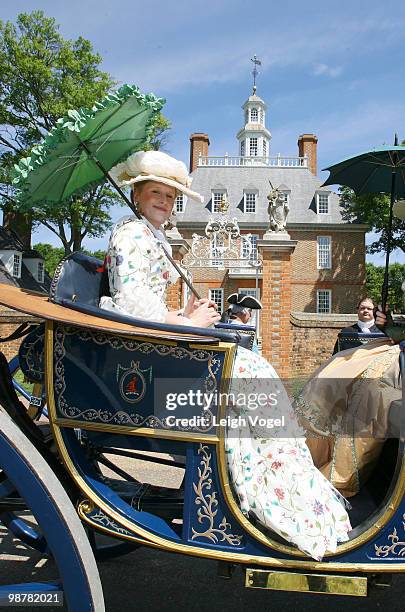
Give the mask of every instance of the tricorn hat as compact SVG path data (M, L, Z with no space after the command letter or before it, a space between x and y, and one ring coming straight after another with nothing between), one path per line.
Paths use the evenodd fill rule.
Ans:
M140 182L151 181L162 183L173 187L178 191L195 200L201 203L203 202L203 197L190 189L192 179L189 175L186 167L184 163L160 151L139 151L129 156L126 161L118 164L111 169L110 173L119 186L129 186Z
M251 309L256 310L262 309L262 304L258 299L253 296L244 294L234 293L227 297L227 302L233 306L232 311L236 312L235 306L239 307L239 312L245 309Z

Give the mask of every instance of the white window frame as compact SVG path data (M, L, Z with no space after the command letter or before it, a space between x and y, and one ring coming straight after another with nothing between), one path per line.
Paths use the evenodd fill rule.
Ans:
M316 307L316 312L319 314L330 314L332 311L332 290L330 289L318 289L317 292L316 296L317 300ZM328 309L326 311L323 307L322 311L320 307L321 305L321 297L323 298L322 299L327 296L328 296L327 300L328 304L327 302Z
M43 261L39 261L37 265L37 278L38 282L43 283L44 281L44 263Z
M185 211L186 202L186 198L185 194L181 193L176 197L174 210L175 210L176 215L178 213L184 213Z
M243 212L247 214L255 214L257 211L257 200L258 192L253 190L249 190L244 192ZM254 196L254 210L248 210L248 204L247 200L248 200L247 196Z
M264 137L263 139L262 146L263 157L267 157L267 141Z
M264 125L265 121L265 113L263 109L260 109L259 112L259 123L262 125Z
M12 268L12 276L16 278L20 278L21 276L22 260L22 256L19 254L14 253L13 257Z
M214 213L218 213L220 204L225 196L225 200L227 194L226 190L222 190L218 189L220 190L212 190L211 195L211 212ZM220 196L221 197L216 197L216 196Z
M209 289L209 299L214 301L217 304L219 313L222 313L224 309L224 289L222 288L212 288L214 289ZM218 292L219 300L218 299L214 299L213 294L213 292Z
M318 192L316 195L317 214L329 214L330 209L330 205L329 198L330 194L327 192L328 193L322 192ZM322 210L320 209L324 207L324 203L321 204L321 197L326 197L326 206L327 210Z
M257 157L258 155L258 137L250 137L249 140L249 156L252 157ZM255 151L256 152L252 153L252 143L253 145L255 141Z
M317 269L332 269L332 240L331 236L325 236L317 236ZM324 261L325 255L327 253L327 261Z
M240 156L243 157L245 156L245 142L243 139L240 143Z
M259 109L258 109L255 107L254 107L250 109L250 123L259 123ZM255 117L254 119L253 113L255 113Z

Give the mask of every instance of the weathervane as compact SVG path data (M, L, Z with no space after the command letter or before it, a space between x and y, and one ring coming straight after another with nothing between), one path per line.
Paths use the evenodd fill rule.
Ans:
M254 64L254 68L252 72L253 78L253 95L255 95L256 91L256 78L259 73L257 69L257 66L261 66L261 61L257 58L256 53L251 60Z

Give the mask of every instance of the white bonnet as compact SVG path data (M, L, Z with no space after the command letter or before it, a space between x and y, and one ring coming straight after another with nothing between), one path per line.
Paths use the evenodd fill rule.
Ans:
M139 151L129 156L126 161L118 164L111 169L110 173L114 180L121 186L127 186L146 181L153 181L163 183L173 187L191 198L201 203L203 202L203 197L190 189L192 179L189 175L186 167L184 163L160 151Z

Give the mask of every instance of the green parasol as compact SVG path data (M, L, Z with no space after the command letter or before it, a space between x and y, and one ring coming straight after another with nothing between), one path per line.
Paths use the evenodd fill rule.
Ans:
M41 144L32 149L31 156L23 159L15 166L16 174L13 184L20 190L20 209L31 209L45 202L58 204L75 194L79 194L103 182L107 179L112 182L108 172L114 165L134 152L144 148L153 127L154 120L164 104L164 100L157 98L152 94L142 95L136 86L123 85L117 92L109 94L90 109L70 110L65 117L58 120L54 128L50 131Z
M381 192L390 193L390 207L388 223L386 230L387 234L387 247L384 278L381 301L384 310L387 299L388 291L389 260L391 251L393 207L396 199L405 196L405 146L398 146L398 139L396 134L393 146L386 146L363 153L323 169L330 171L330 176L322 186L337 184L345 185L353 189L357 195Z
M24 158L15 166L16 174L12 184L20 191L18 197L20 210L34 210L45 203L52 203L56 206L70 197L84 192L108 180L121 195L133 211L132 203L109 174L111 168L134 152L144 149L153 128L154 122L165 101L151 94L143 95L136 86L123 85L117 92L109 94L90 109L70 110L65 117L59 119L40 145L33 148L30 157ZM184 273L163 246L166 255L189 288L199 300L199 295Z

